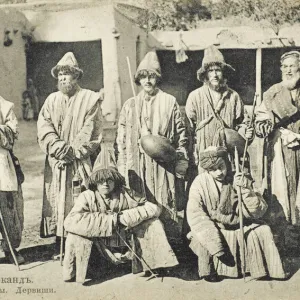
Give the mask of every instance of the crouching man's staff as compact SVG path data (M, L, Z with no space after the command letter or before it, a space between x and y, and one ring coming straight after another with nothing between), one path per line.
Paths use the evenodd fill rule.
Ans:
M245 281L245 269L246 265L245 260L245 249L243 221L242 201L241 187L239 186L237 186L238 204L239 216L239 220L240 230L239 235L241 258L241 271L244 279ZM239 158L237 149L235 146L235 167L236 173L240 172L239 162ZM243 172L241 178L242 181L243 176Z
M15 253L13 248L12 247L9 237L4 220L1 209L0 210L0 218L3 230L6 237L6 240L10 251L13 258L14 262L17 267L18 271L20 271L20 269Z
M158 275L154 273L150 267L146 262L142 256L140 257L136 254L132 247L128 244L118 231L116 231L117 234L124 243L137 259L142 263L144 263L147 269L151 274L151 275L147 280L147 281L152 279L153 278L158 278Z

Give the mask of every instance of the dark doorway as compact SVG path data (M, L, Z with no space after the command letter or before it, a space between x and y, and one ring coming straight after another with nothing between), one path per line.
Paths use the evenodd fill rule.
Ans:
M183 63L176 63L175 51L157 51L162 70L162 89L176 97L178 102L181 106L185 105L189 93L203 84L198 81L196 76L197 70L201 67L204 51L187 51L188 60ZM228 74L228 85L239 93L245 104L252 104L255 93L255 72L256 50L248 49L230 49L222 50L221 51L224 56L226 62L234 67L235 71Z
M51 75L51 70L58 62L66 52L73 52L78 62L79 66L84 72L83 76L80 82L81 87L97 91L103 87L103 74L102 51L101 40L96 41L80 42L61 42L57 43L51 42L38 42L31 45L30 50L27 56L27 77L32 79L37 90L39 101L39 107L41 107L49 94L56 91L57 82Z

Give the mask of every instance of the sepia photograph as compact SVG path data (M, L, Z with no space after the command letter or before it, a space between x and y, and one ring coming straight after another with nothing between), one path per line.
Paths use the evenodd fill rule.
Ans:
M0 300L129 300L300 300L300 0L0 0L0 179Z

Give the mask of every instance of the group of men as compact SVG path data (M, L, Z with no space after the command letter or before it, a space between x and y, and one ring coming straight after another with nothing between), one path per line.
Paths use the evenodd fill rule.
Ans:
M139 65L134 78L136 85L142 87L137 96L129 99L125 102L120 113L116 140L117 150L112 160L116 162L117 171L123 176L133 198L137 195L159 207L159 213L152 217L161 221L169 243L173 246L173 241L182 237L182 200L187 192L186 218L191 231L186 235L190 241L190 247L198 257L199 276L210 281L218 281L220 276L237 277L248 271L254 279L268 277L281 279L286 277L279 253L288 248L291 234L298 239L299 206L300 128L300 52L294 51L285 53L281 58L282 82L274 85L263 96L263 101L256 110L253 124L245 119L243 102L237 92L227 86L227 75L235 69L225 62L223 55L215 46L205 49L201 68L197 71L197 79L204 84L190 93L185 106L187 123L183 117L175 97L162 91L159 86L162 79L159 61L155 52L149 52ZM106 149L102 144L101 104L98 93L80 87L78 82L83 74L72 52L68 52L51 71L54 78L58 79L58 92L52 93L46 100L40 112L37 125L39 145L46 154L41 237L57 236L62 242L67 234L64 228L64 221L71 211L82 188L87 189L90 177L97 164L97 155ZM1 166L6 173L13 174L9 187L0 181L2 222L7 228L7 236L1 229L3 251L7 252L6 242L22 232L22 216L17 217L18 201L14 200L21 193L9 154L17 131L11 105L3 99L1 103L1 150L6 161ZM254 191L251 171L239 173L232 148L245 145L238 140L251 142L255 135L264 139L263 174L261 181L262 192ZM166 260L155 253L160 250L155 233L144 238L140 243L153 248L153 257ZM239 239L241 218L240 207L244 221L243 242ZM10 226L11 220L8 210L15 211L14 227ZM278 250L274 232L284 246ZM241 266L242 255L245 255L245 265ZM177 188L187 184L188 190ZM104 238L92 235L85 238ZM13 246L18 247L19 239ZM229 138L234 133L235 139ZM173 258L170 266L175 264ZM93 213L86 210L85 214Z

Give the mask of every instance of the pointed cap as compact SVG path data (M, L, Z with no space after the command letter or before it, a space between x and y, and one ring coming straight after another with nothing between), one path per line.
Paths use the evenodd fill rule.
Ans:
M96 159L92 172L95 172L104 169L112 169L117 171L116 160L115 156L112 149L109 149L107 145L103 143L101 145L101 150Z
M202 66L197 72L197 76L199 81L204 81L206 71L209 66L215 63L221 64L223 67L229 69L227 70L235 71L235 69L230 65L226 63L222 54L213 44L212 46L210 46L204 50L204 57L202 61Z
M82 77L83 73L83 71L79 68L78 63L73 53L71 52L67 52L61 59L57 64L56 66L52 68L51 73L53 77L57 79L58 75L58 73L62 67L68 67L72 70L79 72L79 79Z
M161 77L161 69L160 65L156 52L152 51L150 53L149 51L140 63L137 69L135 76L136 79L138 74L138 73L143 70L152 71L159 77Z

